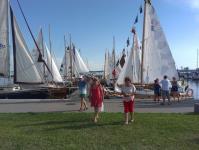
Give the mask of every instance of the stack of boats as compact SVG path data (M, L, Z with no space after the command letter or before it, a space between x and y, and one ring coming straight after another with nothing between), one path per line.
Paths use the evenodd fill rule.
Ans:
M20 98L31 99L39 98L37 99L52 98L65 98L67 94L68 88L63 80L51 51L51 45L49 50L47 46L44 42L42 31L41 29L36 42L25 17L24 17L30 32L35 44L35 47L32 52L30 52L20 29L11 7L8 0L1 0L0 3L0 76L4 78L4 81L7 80L4 85L1 85L0 90L0 98L16 99ZM89 72L88 68L87 68L77 50L69 46L69 49L65 49L65 55L63 60L62 67L64 71L64 76L70 76L67 74L71 74L71 76L79 74L83 72ZM10 41L12 41L13 59L13 66L14 72L12 76L10 75L11 57ZM73 65L74 71L67 72L68 70L72 70ZM22 9L19 3L19 7L24 15ZM69 59L68 57L68 53L70 53Z

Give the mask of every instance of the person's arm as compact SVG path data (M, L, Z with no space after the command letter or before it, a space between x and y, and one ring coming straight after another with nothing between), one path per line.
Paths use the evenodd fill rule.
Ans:
M120 88L122 88L123 84L117 84L119 83L115 84Z
M132 83L132 96L134 96L136 92L136 88Z

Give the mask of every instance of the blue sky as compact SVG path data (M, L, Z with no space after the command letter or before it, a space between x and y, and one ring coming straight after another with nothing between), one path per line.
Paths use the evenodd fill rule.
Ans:
M128 37L132 38L130 31L141 3L143 4L143 0L20 0L23 9L33 32L36 37L41 26L44 31L45 39L48 45L48 25L51 25L52 44L53 50L59 63L60 63L64 53L64 44L63 37L64 35L68 36L69 32L72 36L72 39L76 46L81 49L81 54L83 58L88 60L89 65L92 70L103 69L104 55L106 49L112 50L112 39L115 35L116 43L116 52L119 54L125 46L127 38ZM170 46L175 61L178 68L188 66L191 68L196 68L196 51L199 46L199 0L151 0L156 10ZM30 49L33 47L33 43L20 13L16 1L10 0L16 16L26 40ZM139 21L136 27L138 29L141 40L141 32L142 16L139 16Z

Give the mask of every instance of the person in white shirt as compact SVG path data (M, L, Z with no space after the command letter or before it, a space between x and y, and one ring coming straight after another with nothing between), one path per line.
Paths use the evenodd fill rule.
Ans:
M121 88L121 93L123 96L124 111L125 115L125 124L128 124L129 120L128 119L128 113L130 113L130 121L133 122L134 120L134 95L136 91L136 89L134 85L132 83L130 78L129 77L125 77L124 82L124 84L120 85L117 84L118 87Z
M160 82L162 87L162 93L163 103L160 104L164 105L165 104L165 100L167 97L168 101L169 106L171 104L170 99L170 94L171 82L169 81L167 76L165 75L163 80Z

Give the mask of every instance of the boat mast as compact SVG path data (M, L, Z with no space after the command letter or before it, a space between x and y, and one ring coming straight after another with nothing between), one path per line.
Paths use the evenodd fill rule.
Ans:
M14 23L14 17L12 8L10 6L10 11L11 23L12 35L13 49L13 57L14 71L14 83L18 82L17 81L17 74L16 71L17 73L16 68L17 68L16 65L17 64L16 61L16 47L15 38Z
M51 36L51 32L50 23L49 26L49 39L50 53L51 57L50 64L50 66L51 64L50 69L52 73L52 47ZM52 77L52 83L53 81L53 75Z
M64 71L65 69L64 75L64 79L68 78L67 77L67 66L65 65L67 65L66 62L66 60L67 49L66 42L66 38L64 34Z
M43 55L42 53L44 59L44 45L43 32L42 28L41 28L42 42L42 47L41 54L43 51ZM45 81L46 81L45 76L46 72L45 74L45 64L43 62L43 76Z
M114 79L114 84L116 79L115 78L116 74L115 73L116 73L115 68L116 70L115 57L115 37L113 37L113 64L114 68L113 72L114 70L113 74L114 73L113 75Z
M197 68L195 69L198 69L198 60L199 50L197 48Z
M145 1L144 4L144 14L143 25L143 29L142 44L142 51L141 66L141 85L143 85L143 80L144 66L144 56L145 42L145 37L146 23L146 7L147 3L151 4L151 0L143 0Z
M69 52L70 56L70 71L71 75L70 73L71 76L70 77L72 82L73 72L73 66L72 62L73 64L72 57L72 45L71 38L71 34L69 35L70 43L70 47L69 45L70 49L70 54Z
M106 69L107 57L107 53L105 51L105 55L104 68L104 79L106 79L105 74L106 76Z

